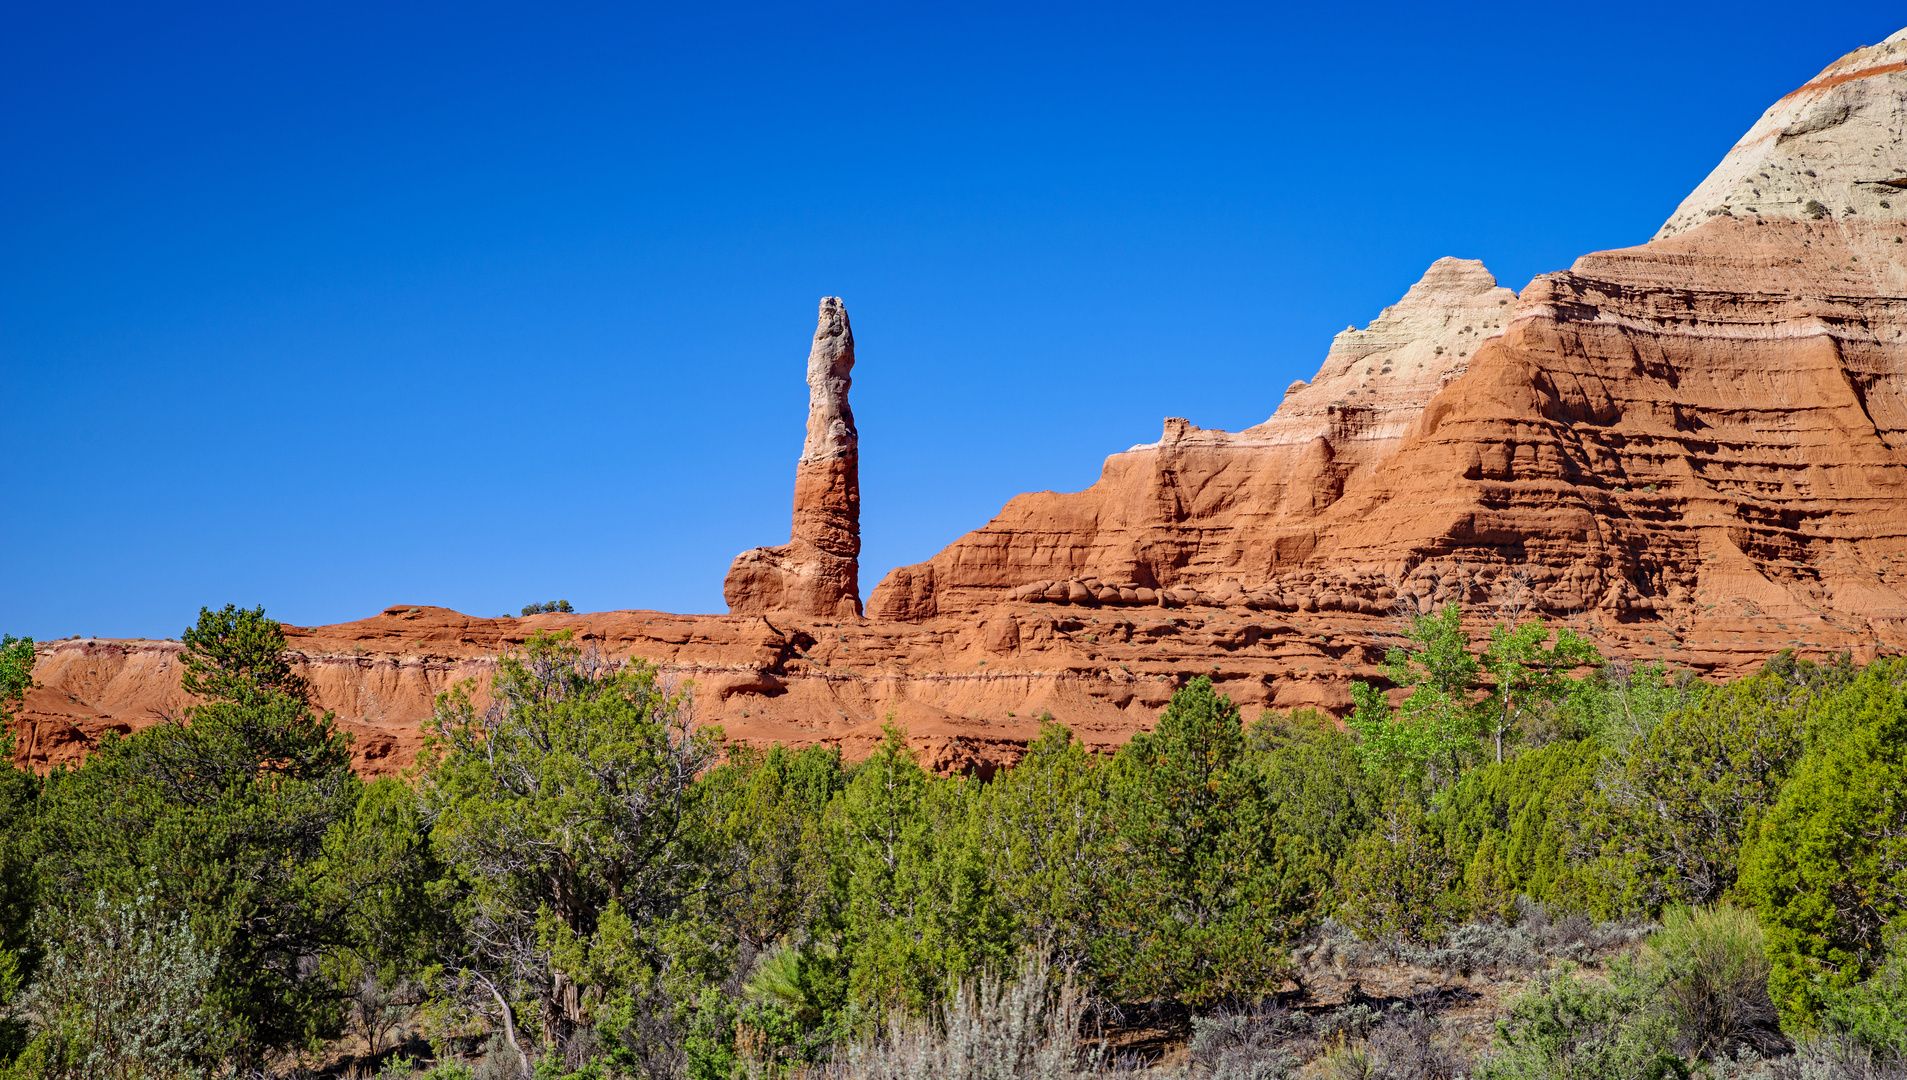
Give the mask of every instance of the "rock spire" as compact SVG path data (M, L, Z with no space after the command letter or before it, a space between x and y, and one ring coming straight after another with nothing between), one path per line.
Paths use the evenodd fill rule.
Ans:
M855 356L853 336L845 308L839 297L822 298L807 370L810 399L805 442L797 464L790 543L780 546L749 549L736 557L724 582L724 595L733 615L781 611L817 616L858 617L861 613L858 579L859 533L858 438L848 398Z

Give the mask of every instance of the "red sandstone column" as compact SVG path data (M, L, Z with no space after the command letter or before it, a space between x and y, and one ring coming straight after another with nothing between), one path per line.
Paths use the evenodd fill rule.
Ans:
M807 371L810 401L804 450L797 464L790 543L779 547L751 549L736 557L723 586L731 614L782 611L821 616L860 616L858 585L859 526L858 439L848 398L855 355L851 326L840 298L822 299Z

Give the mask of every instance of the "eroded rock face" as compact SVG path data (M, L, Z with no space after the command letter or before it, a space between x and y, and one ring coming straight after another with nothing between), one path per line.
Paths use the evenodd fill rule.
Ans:
M1466 372L1481 342L1503 332L1516 297L1475 260L1444 258L1366 328L1340 332L1315 378L1293 384L1271 418L1239 433L1200 429L1183 418L1167 418L1162 438L1108 459L1100 483L1082 493L1020 495L992 522L925 563L892 571L875 591L869 605L878 617L907 619L954 612L999 601L1084 602L1148 604L1264 592L1278 570L1307 565L1321 540L1320 521L1350 486L1398 451L1430 399ZM1276 591L1260 599L1276 607Z
M808 615L859 616L862 610L858 586L859 527L858 438L848 398L854 361L854 342L848 318L840 298L823 298L807 369L810 403L804 447L797 467L790 543L786 545L751 549L736 557L724 583L724 595L732 614L784 611Z
M857 618L858 498L853 420L845 405L853 342L838 301L825 301L810 367L811 408L790 544L743 554L728 577L729 616L624 612L487 620L429 607L399 607L360 622L290 632L317 699L357 735L358 767L375 774L410 764L435 693L461 677L486 682L495 656L539 628L564 628L615 657L641 657L694 684L697 714L742 742L834 745L864 755L892 716L931 767L983 772L1014 759L1048 713L1103 750L1150 726L1174 689L1202 673L1243 706L1345 708L1350 680L1376 677L1401 615L1461 601L1477 637L1507 608L1535 609L1593 636L1607 655L1736 676L1788 646L1806 655L1907 651L1907 228L1891 195L1907 102L1907 35L1849 55L1771 110L1647 245L1589 255L1511 296L1478 263L1445 259L1365 329L1339 334L1316 378L1293 386L1270 420L1234 434L1167 419L1162 439L1109 457L1099 482L1081 493L1024 495L929 561L890 572ZM182 707L176 643L77 641L43 643L15 754L38 767L76 759L107 730L134 730Z
M1902 70L1907 67L1907 29L1879 44L1852 52L1770 108L1666 221L1654 238L1661 241L1714 219L1857 220L1866 224L1907 220L1907 104L1901 99Z
M1821 648L1831 642L1864 653L1907 646L1907 599L1901 591L1907 499L1906 226L1895 193L1907 188L1907 35L1846 56L1770 111L1647 246L1585 256L1569 272L1541 276L1514 301L1476 264L1444 259L1369 328L1340 335L1317 378L1294 385L1271 421L1235 435L1168 418L1163 439L1109 458L1098 483L1082 493L1025 495L925 564L894 571L871 598L872 609L894 618L941 618L1013 604L1120 607L1171 605L1375 618L1461 600L1484 619L1511 605L1591 624L1611 644L1703 667L1735 646Z

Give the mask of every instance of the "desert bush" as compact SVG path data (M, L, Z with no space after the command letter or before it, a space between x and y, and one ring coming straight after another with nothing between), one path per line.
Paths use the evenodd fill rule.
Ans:
M878 1016L898 1006L925 1012L952 981L1012 962L1011 923L995 897L982 841L982 792L979 782L963 776L939 780L919 765L901 730L890 725L881 744L829 805L823 822L842 886L837 897L841 960L848 995L855 1007Z
M1637 943L1647 932L1647 925L1630 921L1593 922L1578 912L1551 920L1543 906L1519 897L1523 919L1517 923L1472 922L1453 928L1437 946L1400 949L1396 955L1400 961L1428 969L1467 977L1527 971L1546 967L1559 961L1595 967L1608 952Z
M1672 908L1664 913L1661 928L1649 938L1642 958L1662 987L1662 999L1675 1032L1675 1048L1687 1059L1708 1059L1719 1055L1733 1057L1745 1046L1764 1056L1788 1050L1768 988L1769 967L1762 930L1752 913L1725 903L1710 907Z
M1197 1075L1215 1080L1283 1080L1294 1075L1315 1046L1311 1017L1284 1009L1269 999L1245 1008L1221 1008L1208 1015L1194 1017L1188 1047L1191 1064Z
M936 1013L926 1016L897 1011L889 1016L885 1031L879 1038L850 1041L838 1061L823 1074L835 1080L914 1080L925 1076L943 1080L1059 1080L1103 1071L1102 1060L1083 1045L1078 1033L1084 1013L1083 999L1070 976L1053 985L1046 958L1031 952L1023 957L1014 979L1008 980L990 971L951 986Z
M1617 962L1607 982L1586 979L1570 967L1540 977L1537 986L1511 1004L1506 1017L1500 1020L1494 1050L1479 1064L1474 1074L1477 1080L1661 1080L1690 1077L1690 1067L1668 1050L1674 1033L1656 998L1660 986L1634 964Z
M1460 1040L1437 1019L1421 1009L1399 1007L1393 1009L1366 1039L1366 1046L1375 1066L1373 1075L1384 1080L1461 1080L1471 1070L1470 1056L1463 1050Z
M346 1028L365 1044L365 1058L375 1060L401 1041L397 1036L414 1014L422 989L403 980L394 983L379 979L375 974L361 972L349 985L346 1012Z
M1270 1004L1235 1012L1221 1012L1206 1020L1195 1020L1191 1057L1195 1075L1234 1080L1257 1078L1276 1080L1303 1075L1354 1080L1462 1080L1472 1064L1458 1037L1426 1011L1399 1003L1384 1011L1363 1002L1355 1002L1316 1017L1288 1012Z
M14 734L5 727L7 702L4 671L0 671L0 1065L12 1059L24 1043L25 1027L20 1012L19 996L24 979L30 974L37 948L30 931L36 898L33 836L37 822L41 786L38 776L13 764ZM8 650L0 645L0 660Z
M1341 922L1330 918L1292 955L1302 968L1309 970L1331 969L1342 979L1373 963L1395 962L1458 977L1514 975L1564 962L1586 967L1599 967L1614 953L1638 944L1654 929L1653 924L1630 920L1596 922L1579 912L1554 915L1543 905L1521 896L1512 907L1513 918L1506 921L1473 921L1450 928L1437 943L1427 945L1400 937L1366 941Z
M149 889L121 902L99 893L88 906L50 914L40 931L50 947L26 1000L35 1019L33 1040L23 1052L12 1075L47 1080L142 1080L209 1075L231 1043L231 1027L208 997L219 967L217 954L203 948L185 916L163 912Z

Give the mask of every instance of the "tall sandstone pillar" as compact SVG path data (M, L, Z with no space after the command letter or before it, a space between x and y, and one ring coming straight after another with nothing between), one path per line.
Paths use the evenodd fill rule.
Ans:
M796 472L791 539L785 546L752 548L735 557L724 583L724 595L732 614L747 614L777 611L816 616L858 617L863 609L858 591L859 520L858 439L848 399L855 348L848 318L840 298L823 298L807 369L810 399L806 436Z

